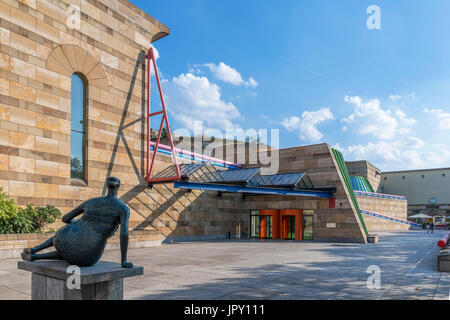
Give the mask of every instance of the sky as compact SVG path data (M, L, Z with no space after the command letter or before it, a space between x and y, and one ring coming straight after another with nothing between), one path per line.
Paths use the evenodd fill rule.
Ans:
M210 130L243 129L279 129L279 146L283 148L322 143L326 143L342 151L346 160L368 160L383 171L450 167L450 42L446 37L450 28L450 0L426 0L284 0L275 2L266 0L183 0L132 0L132 2L169 27L171 34L153 44L159 53L158 64L172 129L186 129L192 132L195 120L201 120L204 128Z

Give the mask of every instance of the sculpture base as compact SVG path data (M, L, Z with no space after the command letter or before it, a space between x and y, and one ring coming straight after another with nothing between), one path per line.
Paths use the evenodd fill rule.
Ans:
M443 249L438 256L438 271L441 272L450 272L450 250L448 249Z
M37 261L33 262L25 261L18 261L18 268L24 270L32 272L32 300L123 300L123 279L129 277L143 275L143 267L135 267L131 269L122 268L120 264L116 263L102 261L91 267L87 267L79 268L80 274L78 276L67 262L63 261Z

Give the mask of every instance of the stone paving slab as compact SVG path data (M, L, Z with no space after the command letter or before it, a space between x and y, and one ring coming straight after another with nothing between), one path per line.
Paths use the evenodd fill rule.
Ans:
M320 299L357 300L394 299L403 300L410 299L448 300L450 291L450 274L437 272L437 256L439 249L436 244L444 232L439 231L433 234L427 234L421 231L379 233L381 242L369 245L334 243L262 241L241 240L198 242L165 244L161 247L134 249L129 249L129 261L144 267L144 275L124 280L124 299L204 299L208 300L219 299L289 299L315 300ZM0 260L0 299L30 299L30 274L17 269L17 260ZM367 287L366 282L369 276L366 269L370 266L378 266L381 270L381 290L372 290ZM105 252L103 260L116 262L120 260L120 251Z

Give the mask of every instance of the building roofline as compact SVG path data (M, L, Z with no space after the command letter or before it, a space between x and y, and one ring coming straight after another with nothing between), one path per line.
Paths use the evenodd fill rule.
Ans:
M282 148L278 149L279 151L298 149L298 148L311 147L317 146L326 145L329 147L331 146L327 143L318 143L316 144L307 145L303 145L292 147ZM276 150L275 148L274 150Z
M153 37L151 41L152 43L170 34L170 30L169 27L164 24L150 15L144 10L131 2L132 1L126 0L118 0L123 4L128 5L129 8L134 11L139 13L140 17L141 16L155 25L159 28L160 32L156 33Z
M372 163L366 160L355 160L353 161L345 161L346 165L348 162L349 164L356 163L365 163L368 168L370 166L376 169L377 171L381 172L381 170L376 166Z
M398 171L391 171L381 172L381 174L388 174L405 173L422 172L428 172L437 171L450 170L450 167L446 167L444 168L437 168L425 169L421 169Z

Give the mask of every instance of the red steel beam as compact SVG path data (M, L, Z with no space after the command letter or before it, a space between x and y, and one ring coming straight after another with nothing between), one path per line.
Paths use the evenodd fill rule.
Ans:
M145 179L148 183L159 182L169 182L176 181L181 179L181 175L177 159L176 150L173 141L169 122L165 103L160 80L153 47L150 47L147 55L147 81L148 85L147 94L147 116L146 114L147 122L147 170ZM156 178L152 178L154 164L158 148L160 143L161 135L164 125L165 122L172 153L172 156L176 172L176 175L172 177ZM162 110L151 113L151 68L152 64L154 70L161 102ZM162 117L158 133L158 135L153 155L150 160L151 132L151 122L150 118L162 113Z

